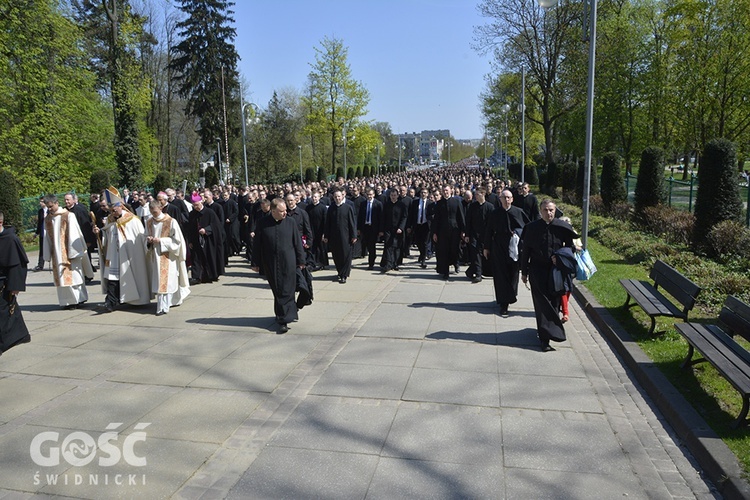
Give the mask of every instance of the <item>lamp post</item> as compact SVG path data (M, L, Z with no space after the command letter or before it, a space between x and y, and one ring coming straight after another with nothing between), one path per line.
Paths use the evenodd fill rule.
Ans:
M240 94L241 104L242 126L243 152L245 176L245 186L249 185L247 156L246 135L246 122L248 118L246 116L246 109L249 107L253 112L251 123L255 124L259 121L258 114L258 106L252 103L243 103L242 93Z
M222 177L222 172L221 151L221 138L217 138L217 163L219 178L219 182L221 185Z
M299 152L299 156L300 176L300 185L304 185L303 175L302 158L302 146L298 145Z
M589 218L589 204L590 190L593 113L596 48L597 0L583 0L584 8L584 39L588 35L589 47L587 94L586 120L585 157L584 173L582 227L582 239L583 247L587 249L587 242ZM538 0L541 8L548 9L556 4L557 0ZM585 18L588 12L589 18Z
M398 143L396 146L398 149L399 154L398 165L398 170L399 174L401 172L402 156L402 149L401 138L400 135L398 139Z
M449 139L447 146L448 144L448 164L450 167L451 161L451 148L452 144Z
M522 66L522 75L521 98L521 103L519 106L519 110L521 114L521 182L524 183L525 181L525 66ZM553 0L546 0L551 1Z
M511 108L507 103L502 106L500 110L503 115L504 119L504 131L501 137L501 152L503 160L503 167L502 171L503 175L507 169L507 165L508 161L507 157L508 141L508 135L507 116ZM503 148L503 136L505 141L505 145Z
M343 160L344 179L346 182L347 178L347 126L348 125L344 124L343 129L343 147L344 145Z

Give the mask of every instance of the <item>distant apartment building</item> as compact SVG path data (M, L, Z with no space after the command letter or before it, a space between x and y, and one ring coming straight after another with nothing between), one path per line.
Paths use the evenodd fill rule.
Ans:
M434 160L442 159L443 151L445 147L446 141L450 136L450 132L447 128L443 130L425 130L419 133L414 132L412 133L400 134L397 136L402 147L402 157L403 161L415 161L418 163L427 163Z

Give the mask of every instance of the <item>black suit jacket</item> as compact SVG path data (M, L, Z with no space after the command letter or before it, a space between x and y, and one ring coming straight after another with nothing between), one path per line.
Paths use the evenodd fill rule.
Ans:
M421 198L415 198L412 202L410 209L408 213L408 220L407 227L414 229L418 223L419 207L421 202ZM433 209L434 208L430 206L434 204L434 202L428 199L425 202L425 221L429 224Z
M371 224L376 232L383 232L383 204L375 198L372 203ZM362 230L365 228L366 224L367 200L366 199L361 204L359 208L357 224L357 229Z

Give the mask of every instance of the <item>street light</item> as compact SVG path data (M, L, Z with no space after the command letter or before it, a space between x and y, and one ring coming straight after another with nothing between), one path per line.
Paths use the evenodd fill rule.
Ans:
M519 110L521 114L521 182L524 183L525 181L525 66L522 65L522 74L521 97L521 102L519 106ZM555 0L547 0L550 1L557 1Z
M399 174L401 172L402 160L402 152L404 148L402 144L402 139L399 135L398 141L399 141L397 145L396 146L398 150L399 154L398 166L398 170Z
M302 146L298 144L299 154L300 176L300 184L304 186L303 176L302 157Z
M344 148L343 161L344 179L346 182L347 178L347 127L348 129L347 124L344 124L343 129L343 144Z
M500 109L501 112L504 118L504 131L503 135L505 140L505 147L502 146L503 142L501 136L501 152L503 160L503 167L502 171L504 176L507 169L507 165L508 161L507 159L508 139L508 135L507 116L511 108L509 104L505 103Z
M221 138L217 137L217 158L218 166L219 182L221 185L222 177L222 173L221 150Z
M597 0L583 0L584 8L584 40L587 33L589 44L588 79L586 117L585 160L583 195L582 232L582 239L583 247L587 249L587 243L589 216L589 205L591 170L592 131L593 121L594 84L595 76L596 42ZM541 7L548 9L555 5L557 0L538 0ZM586 13L590 15L586 20Z
M245 186L249 185L247 156L246 137L246 122L249 118L252 124L258 123L259 119L258 115L259 113L259 107L253 103L243 103L242 93L240 96L241 100L242 129L243 151L245 178ZM249 107L252 111L252 117L246 117L246 109Z

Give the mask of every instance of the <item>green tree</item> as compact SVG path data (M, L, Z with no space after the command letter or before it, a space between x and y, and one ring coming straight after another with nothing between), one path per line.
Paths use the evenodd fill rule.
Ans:
M742 202L736 177L736 152L734 144L730 141L722 138L709 141L705 147L701 166L698 173L699 184L697 193L695 209L695 221L693 242L698 247L704 246L710 231L717 223L727 220L739 222L742 220Z
M22 214L17 181L12 173L5 169L0 169L0 210L4 215L4 223L11 225L17 228L22 228Z
M311 134L327 133L329 138L331 149L330 165L332 172L336 170L337 152L342 139L344 129L353 130L362 116L366 114L369 101L369 93L363 85L352 78L351 69L347 61L348 50L340 39L325 37L316 51L315 64L311 64L312 70L309 77L309 91L303 98L303 105L307 112L306 133Z
M173 58L169 66L174 71L179 95L187 101L186 113L197 121L202 150L206 152L212 151L218 139L233 141L239 139L241 123L236 113L223 113L224 109L239 109L239 79L237 69L238 54L234 45L236 30L232 25L234 21L232 7L234 2L222 0L180 0L179 8L186 18L176 25L181 39L172 49Z
M584 66L577 63L585 58L585 49L576 41L580 36L580 7L572 2L564 2L545 13L535 2L524 0L482 0L478 7L480 14L488 19L488 23L474 28L476 48L480 53L493 52L496 66L502 74L518 73L522 66L526 68L526 118L542 127L544 134L545 162L552 163L555 146L555 124L579 103L584 94L573 90L583 87Z
M666 201L667 194L665 186L664 171L664 149L655 146L651 146L643 150L640 163L636 184L634 196L635 208L637 214L641 214L646 207L655 206L662 204Z
M35 1L9 0L0 5L0 119L0 164L13 171L19 181L19 188L22 196L34 196L44 192L58 192L71 189L85 190L90 172L95 166L114 166L111 136L112 113L95 90L95 77L88 67L79 31L73 22L59 11L57 2L50 0Z
M602 159L601 194L603 202L606 208L610 208L616 203L625 201L627 198L621 167L622 158L616 153L610 152L604 155Z

